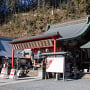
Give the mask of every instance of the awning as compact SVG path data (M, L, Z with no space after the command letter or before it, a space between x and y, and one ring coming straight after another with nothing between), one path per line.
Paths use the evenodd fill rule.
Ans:
M53 55L64 55L68 53L69 52L59 52L53 53L54 52L50 53L42 53L41 56L45 56L44 55L46 56Z

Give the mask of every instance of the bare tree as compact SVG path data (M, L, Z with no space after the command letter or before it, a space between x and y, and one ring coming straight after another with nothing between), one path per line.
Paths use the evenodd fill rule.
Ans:
M11 8L15 6L15 4L19 1L17 0L7 0L9 5Z
M43 10L45 7L45 0L42 0L43 6Z
M40 8L40 0L38 0L38 8Z

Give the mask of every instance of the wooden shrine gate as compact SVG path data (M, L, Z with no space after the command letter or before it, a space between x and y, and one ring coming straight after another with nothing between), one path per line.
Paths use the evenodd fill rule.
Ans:
M17 50L31 49L35 49L40 48L38 49L43 48L53 47L55 53L56 51L56 39L60 38L61 37L59 33L57 32L53 33L51 33L47 35L44 34L44 35L33 36L28 38L18 39L16 39L11 42L12 46L12 69L14 66L14 51Z

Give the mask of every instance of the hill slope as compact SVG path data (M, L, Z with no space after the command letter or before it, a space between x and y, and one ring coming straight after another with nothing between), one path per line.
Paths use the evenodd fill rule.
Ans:
M7 22L1 26L0 27L0 32L1 36L5 36L15 38L19 38L26 37L34 35L40 34L44 32L45 32L47 25L48 24L53 24L63 22L69 20L80 18L86 16L86 14L84 13L74 13L70 14L72 13L67 13L67 11L65 10L55 9L54 11L51 9L44 9L46 10L39 9L41 10L30 11L27 13L22 13L11 15L13 16L8 16L8 18L6 18L6 20Z

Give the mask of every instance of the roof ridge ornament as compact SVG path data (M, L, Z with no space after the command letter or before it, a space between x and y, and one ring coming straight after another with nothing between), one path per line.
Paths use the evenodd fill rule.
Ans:
M47 31L50 29L50 24L47 24L46 32Z
M87 24L89 24L90 22L90 15L88 15L87 18Z

